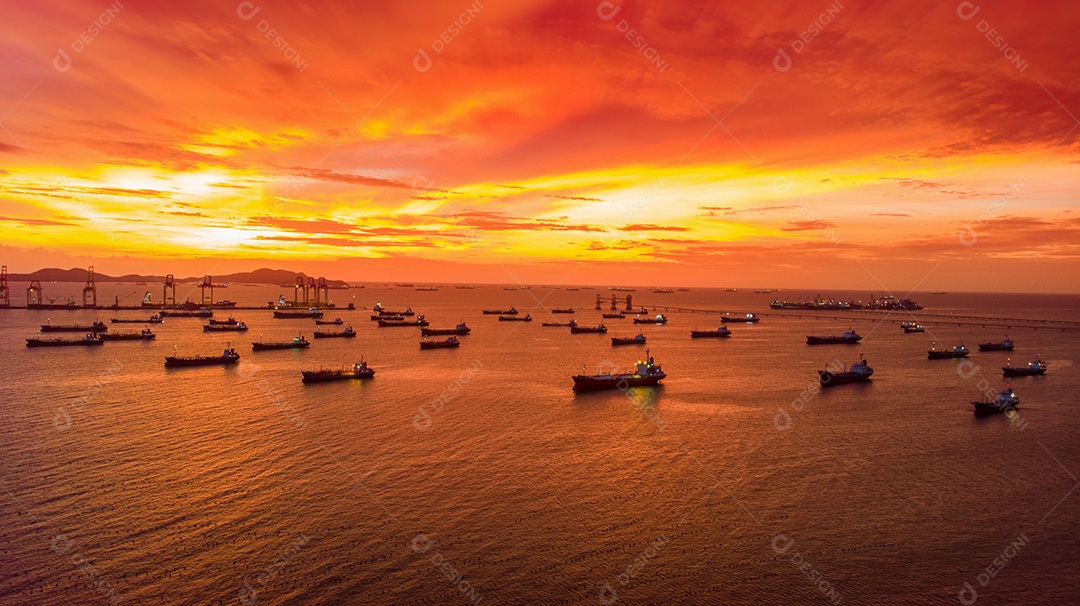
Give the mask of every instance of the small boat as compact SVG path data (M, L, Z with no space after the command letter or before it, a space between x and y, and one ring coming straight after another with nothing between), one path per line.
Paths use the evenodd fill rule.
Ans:
M1010 386L1008 384L997 396L994 402L974 401L971 402L974 407L974 413L979 416L1002 413L1015 408L1019 405L1020 401Z
M227 323L217 324L208 324L203 326L203 332L220 332L235 331L240 332L248 330L248 326L242 321L232 324Z
M465 322L461 322L454 329L441 329L421 328L421 335L424 337L435 336L458 335L466 335L471 332L471 328L467 326Z
M930 351L928 349L928 359L939 359L962 358L967 356L970 351L962 345L958 345L948 350L937 350L935 344Z
M605 319L621 319L625 318L625 313L620 311L621 312L609 313L602 313L602 317Z
M715 338L728 337L731 335L731 331L722 325L715 330L705 331L691 330L691 338Z
M225 320L218 320L210 319L208 322L209 325L220 326L233 326L242 323L238 321L234 318L230 316Z
M593 391L613 389L626 389L630 387L647 386L653 386L658 385L660 381L667 377L660 365L656 365L647 348L646 353L646 361L637 361L635 372L614 374L609 372L592 375L585 375L583 365L583 374L573 376L574 391Z
M443 341L420 341L420 350L430 349L449 348L456 348L460 346L460 341L455 336L451 336Z
M840 336L806 336L807 345L832 344L857 344L862 338L853 329L844 333Z
M979 351L1010 351L1014 350L1015 346L1013 341L1007 337L999 342L995 342L979 343Z
M874 373L873 369L869 367L865 359L860 356L860 360L857 364L852 364L849 369L839 372L833 372L827 369L818 371L820 385L824 387L857 382L868 381Z
M660 287L655 287L650 291L655 294L670 294L674 292L672 289L667 289Z
M613 346L622 345L627 345L646 344L647 339L644 334L639 334L633 337L612 337L611 340Z
M302 379L303 383L332 381L339 380L367 379L374 377L375 371L367 366L366 361L362 360L350 368L332 369L321 369L317 371L302 371Z
M195 356L191 357L167 356L165 360L165 367L184 367L214 365L223 365L232 364L238 362L240 358L239 354L234 349L230 348L224 350L222 354L217 356Z
M542 323L542 326L547 327L573 327L578 326L577 322L572 318L567 322L563 323L559 322L546 322Z
M290 349L298 349L310 347L310 342L302 335L292 339L291 341L279 342L253 342L252 347L253 351L277 350Z
M748 313L743 316L725 316L721 317L721 323L756 323L760 321L760 319L756 314Z
M27 343L27 347L45 347L68 346L90 346L101 345L104 343L100 334L90 333L85 335L82 339L50 339L30 338L26 339Z
M418 315L415 320L398 320L394 321L380 320L378 322L378 327L405 327L409 326L418 327L424 327L430 324L427 320L426 322L424 315Z
M140 332L122 333L104 333L100 335L101 339L108 341L133 340L141 341L152 340L156 338L156 335L149 329L144 329Z
M379 317L396 316L414 316L415 312L409 307L402 311L393 311L382 308L381 303L377 303L372 309Z
M482 314L487 315L516 315L520 312L515 308L511 307L505 310L482 310Z
M89 325L52 325L50 324L40 325L40 332L46 333L55 332L76 332L89 333L106 332L109 328L102 322L95 322Z
M498 319L500 321L510 321L531 322L532 320L531 316L527 313L524 317L506 316L499 316Z
M164 320L160 315L154 314L150 318L145 320L137 319L117 319L115 318L111 319L111 323L130 323L153 324L161 324Z
M594 333L606 333L608 329L602 324L595 326L571 326L571 334Z
M357 335L356 331L350 326L339 332L331 332L315 331L312 336L317 339L320 338L352 338Z
M273 312L273 317L277 319L306 319L319 318L323 317L324 313L322 310L316 307L311 307L307 310L300 311L294 310L284 310L278 309Z
M632 323L639 324L662 324L667 323L668 320L667 317L659 313L655 318L634 318Z
M1042 361L1040 356L1034 361L1030 363L1025 367L1015 367L1011 366L1011 361L1002 367L1003 376L1008 377L1045 375L1048 366Z
M315 322L316 325L342 325L343 323L342 318L336 317L332 320L322 320L316 319Z
M912 321L905 321L900 324L900 326L905 333L920 333L925 332L925 328L916 322Z
M554 308L550 310L550 313L557 314L571 314L575 313L575 308Z

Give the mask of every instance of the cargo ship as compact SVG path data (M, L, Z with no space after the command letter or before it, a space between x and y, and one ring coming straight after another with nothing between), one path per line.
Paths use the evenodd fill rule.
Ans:
M456 335L461 336L469 334L471 332L471 328L467 326L465 322L460 322L455 328L449 329L440 329L422 328L421 333L422 337Z
M375 371L367 366L366 361L361 360L350 368L332 369L321 369L317 371L302 371L302 379L303 383L332 381L339 380L367 379L374 377Z
M104 333L100 335L100 338L105 341L141 341L152 340L156 338L156 335L149 329L144 329L140 332L120 333Z
M30 338L26 339L27 343L27 347L46 347L69 346L89 346L102 345L104 342L99 334L87 334L83 339L60 339L58 338L52 339Z
M165 367L185 367L215 365L225 365L237 363L241 357L234 349L230 348L224 350L222 354L217 356L195 356L191 357L169 356L165 358Z
M417 327L427 327L430 323L426 321L424 315L418 315L415 320L396 320L392 321L382 320L378 320L378 327L406 327L410 326Z
M313 336L315 338L351 338L356 337L357 333L351 326L340 332L336 332L314 331Z
M575 313L575 308L554 308L550 310L550 313L557 314L571 314Z
M662 314L658 314L653 318L634 318L632 323L639 324L664 324L668 322L668 318Z
M203 332L224 332L231 331L242 332L248 330L248 326L242 321L235 323L222 323L216 324L212 322L209 324L203 326Z
M580 326L576 325L570 327L571 333L575 334L594 333L606 333L608 329L605 325L601 324L595 326Z
M646 349L646 361L637 361L635 372L614 374L609 372L592 375L581 374L572 377L574 383L573 390L578 391L593 391L613 389L626 389L631 387L648 386L656 386L666 376L660 365L656 365L649 349Z
M1011 366L1011 361L1007 362L1006 366L1002 367L1004 377L1033 376L1044 375L1047 370L1046 364L1041 359L1041 355L1035 360L1025 367L1015 367Z
M300 349L310 347L310 342L302 335L292 339L291 341L279 342L253 342L252 347L253 351L277 350L290 349Z
M156 314L145 320L139 319L119 319L115 318L111 319L111 323L130 323L153 324L162 324L164 321L160 315Z
M420 350L447 348L456 348L460 346L460 342L455 336L451 336L442 341L420 341Z
M336 317L332 320L322 320L316 319L315 322L316 325L342 325L343 321L340 317Z
M726 315L720 318L722 323L756 323L760 321L760 319L756 314L748 313L741 316L732 316Z
M482 310L482 314L487 315L516 315L520 312L515 308L511 307L505 310L494 310L490 309Z
M89 325L52 325L50 324L40 325L40 332L46 333L65 332L74 332L91 333L106 332L109 328L102 322L95 322Z
M715 330L705 331L691 330L691 338L717 338L728 337L731 335L731 331L725 326L720 326Z
M526 315L521 317L511 316L504 316L500 315L498 318L499 321L507 321L528 322L532 321L531 315L527 313Z
M548 327L574 327L578 326L577 322L572 318L567 322L543 322L541 326Z
M941 359L962 358L967 356L970 351L962 345L958 345L948 350L938 350L935 344L930 351L928 349L928 359Z
M858 382L869 381L874 372L873 368L869 367L865 359L860 356L860 361L849 368L841 372L833 372L827 369L818 371L820 386L825 387Z
M979 416L1002 413L1008 410L1014 409L1019 405L1020 401L1010 386L1008 384L997 396L994 402L974 401L971 402L974 407L974 413Z
M624 345L629 345L646 344L647 338L642 334L640 333L633 337L612 337L611 340L613 346Z
M839 336L806 336L807 345L832 344L857 344L862 338L854 330L850 330Z
M999 342L995 342L979 343L979 351L1012 351L1015 347L1014 342L1006 337L1006 338Z
M277 319L310 319L323 317L324 313L322 310L316 307L311 307L305 311L284 310L278 309L273 312L273 317Z

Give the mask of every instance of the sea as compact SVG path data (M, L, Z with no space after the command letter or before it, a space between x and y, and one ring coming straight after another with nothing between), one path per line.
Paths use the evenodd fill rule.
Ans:
M274 320L266 304L293 297L292 287L232 285L214 295L261 309L232 312L251 327L246 333L204 333L197 318L169 317L151 342L109 342L93 348L26 348L40 325L150 316L142 310L0 311L0 605L136 604L249 605L416 604L1080 604L1080 490L1079 333L1054 327L1004 328L981 317L1080 321L1080 296L912 292L926 310L783 317L769 312L771 299L813 297L817 292L704 289L666 293L482 286L424 291L387 285L331 291L335 315L359 331L356 339L318 339L306 350L252 352L251 341L312 337L312 320ZM458 349L420 350L417 328L378 328L368 317L374 304L420 312L437 328L465 322L473 329ZM630 367L650 355L668 374L661 386L578 394L571 389L573 374ZM608 318L608 334L577 334L541 323L570 319L545 310L572 306L580 324L598 324L612 294L670 318L663 326ZM976 418L970 405L1005 388L1001 365L1028 363L1040 354L1050 368L1045 376L1010 379L1021 405L1007 414ZM876 371L870 382L819 389L817 370L856 363L861 354ZM377 372L373 380L303 384L300 371L350 365L363 359ZM165 369L165 355L215 355L228 346L241 353L239 365ZM729 339L690 339L690 331L719 328L719 315L686 309L760 313L759 324L729 324ZM158 285L100 284L99 303L137 304L146 289L160 302ZM864 337L858 345L807 346L805 336L839 334L851 328ZM926 359L933 343L944 348L963 343L973 351L965 361ZM480 310L510 307L532 314L533 322L503 322ZM977 343L1007 336L1017 343L1014 352L978 352ZM46 296L80 298L82 284L45 284ZM646 334L648 345L612 347L610 337ZM925 319L926 333L904 334L899 323ZM833 291L822 295L867 300L872 293ZM177 294L198 299L198 291L181 284ZM113 324L109 330L139 330L139 324Z

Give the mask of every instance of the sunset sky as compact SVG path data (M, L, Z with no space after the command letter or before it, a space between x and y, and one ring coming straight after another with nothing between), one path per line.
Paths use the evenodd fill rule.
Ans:
M0 260L13 272L94 264L99 272L194 275L273 267L350 280L635 284L1080 292L1080 92L1080 62L1075 43L1078 2L1006 3L936 2L560 2L473 0L442 2L173 2L47 0L4 3L0 10Z

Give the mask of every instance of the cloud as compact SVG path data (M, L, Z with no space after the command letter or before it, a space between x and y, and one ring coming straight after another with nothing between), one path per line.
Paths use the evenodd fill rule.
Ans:
M786 226L780 228L781 231L788 232L792 232L816 230L835 228L835 224L822 220L811 221L813 220L805 220L803 221L788 221Z

